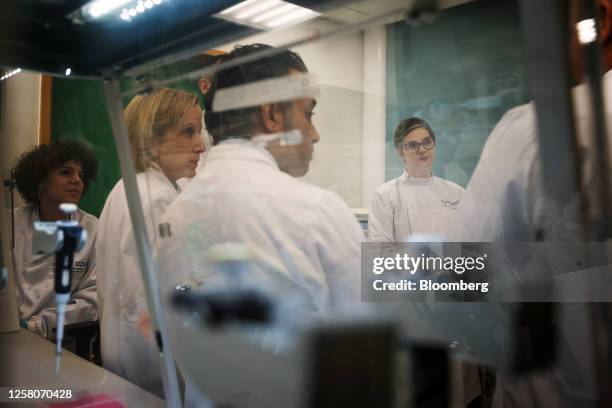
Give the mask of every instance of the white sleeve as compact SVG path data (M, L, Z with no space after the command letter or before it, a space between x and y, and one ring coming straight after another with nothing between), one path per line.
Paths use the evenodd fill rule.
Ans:
M95 233L94 238L87 261L86 269L82 278L74 290L67 306L65 317L65 325L82 322L95 321L98 317L96 278L95 243ZM41 334L46 337L50 337L52 330L56 325L56 307L50 307L42 310L38 315L32 316L27 323L30 330Z
M361 298L361 272L360 268L361 252L361 242L365 240L363 232L358 222L347 205L335 194L330 193L324 199L320 209L320 218L316 220L309 235L309 244L307 244L307 251L311 252L311 256L316 256L320 259L321 265L329 286L331 304L336 305L359 302Z
M147 303L135 239L125 194L122 190L120 195L114 197L112 209L102 216L103 222L113 220L112 227L104 230L106 236L101 237L108 245L105 256L116 257L116 261L104 265L105 269L99 273L104 275L104 285L100 289L104 291L104 307L101 320L101 343L105 367L134 383L150 391L161 384L153 337L141 334L138 327L141 318L148 313ZM154 239L153 223L148 205L148 197L141 194L143 201L143 212L149 243Z
M393 209L391 203L383 196L378 189L374 192L368 220L368 240L374 242L394 242L394 230Z
M528 107L520 107L507 112L490 134L483 149L480 159L467 187L462 204L459 208L446 238L450 241L479 242L512 241L529 241L534 239L531 222L534 200L541 195L538 187L539 175L537 168L538 145L533 114Z

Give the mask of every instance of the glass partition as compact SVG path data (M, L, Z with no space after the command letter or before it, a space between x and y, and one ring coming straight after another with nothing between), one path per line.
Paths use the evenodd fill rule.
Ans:
M475 2L440 11L435 21L412 26L385 8L376 12L380 19L358 26L324 16L290 28L261 33L202 52L209 59L180 73L172 68L189 64L180 60L148 72L138 69L138 81L128 73L121 81L124 105L172 94L172 89L189 90L202 101L203 123L196 123L197 113L172 103L181 120L150 146L139 146L135 161L152 159L152 170L140 171L136 177L150 187L141 198L153 250L159 264L158 278L173 355L184 378L209 399L228 404L293 405L316 391L309 367L322 359L316 346L332 322L357 332L371 324L375 334L390 320L399 323L399 340L411 345L404 352L424 342L434 355L451 350L449 364L441 363L431 373L447 373L452 392L444 397L463 405L482 394L480 378L495 378L491 365L509 368L513 308L462 302L444 302L409 296L399 303L389 303L365 293L372 274L363 265L370 241L399 241L418 236L444 240L487 136L505 112L528 101L523 49L516 2L500 1L492 3ZM368 214L371 228L373 203L378 211L397 204L396 184L405 179L416 186L405 202L410 227L404 235L376 238L359 228L357 218ZM399 123L416 116L418 139L406 138L413 128L394 138ZM430 183L435 175L434 193L417 190L420 182ZM408 400L419 398L413 388L401 388ZM202 124L205 143L192 136ZM496 339L482 339L482 330L496 332ZM381 372L395 373L393 357ZM145 204L158 202L163 211L150 211ZM243 393L233 394L229 385L238 383ZM175 164L183 178L169 177ZM388 214L375 214L379 228ZM254 365L245 367L242 359L252 360ZM414 381L391 373L397 380ZM241 351L229 355L226 347ZM182 125L192 134L182 134ZM410 373L404 365L398 371Z
M81 202L81 208L99 218L96 241L97 297L104 367L163 398L171 381L164 377L175 365L161 363L159 346L174 358L189 400L240 406L344 405L352 396L386 395L369 405L441 404L466 407L472 400L491 401L497 383L498 393L524 392L512 377L518 373L538 383L558 380L546 372L561 370L563 389L550 397L597 398L595 368L558 355L562 352L595 363L595 356L584 352L595 338L571 333L577 320L587 332L585 309L574 315L569 300L584 304L606 300L607 245L580 246L580 185L575 179L567 189L577 199L568 204L549 194L550 157L558 150L545 150L557 124L559 143L578 153L574 130L589 124L571 115L585 104L571 106L566 24L561 8L549 7L563 39L557 42L559 64L547 79L533 74L540 59L524 19L536 12L522 1L498 0L441 2L439 10L413 9L410 2L345 2L285 28L263 29L261 15L255 34L213 44L123 72L102 82L54 78L52 135L54 140L82 140L98 160L98 177ZM586 386L573 383L566 373L583 369ZM558 171L568 175L580 161L562 161ZM159 296L160 312L152 310Z

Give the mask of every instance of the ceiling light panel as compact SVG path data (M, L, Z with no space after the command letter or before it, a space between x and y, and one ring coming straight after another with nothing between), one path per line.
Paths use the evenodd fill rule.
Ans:
M222 11L215 16L235 23L265 30L282 28L294 25L321 15L318 12L287 2L280 0L247 0Z
M80 17L86 21L90 21L108 18L119 18L124 21L129 22L136 17L161 4L163 0L92 0L84 5L80 11Z

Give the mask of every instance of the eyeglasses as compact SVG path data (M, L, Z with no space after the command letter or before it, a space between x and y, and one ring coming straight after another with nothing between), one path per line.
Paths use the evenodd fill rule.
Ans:
M435 145L435 139L428 137L420 142L412 141L408 142L403 145L403 148L410 153L417 153L419 149L421 146L426 150L431 150Z

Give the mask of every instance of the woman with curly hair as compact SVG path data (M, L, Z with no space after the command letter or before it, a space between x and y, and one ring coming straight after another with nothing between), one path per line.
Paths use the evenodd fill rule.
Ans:
M12 171L17 189L27 204L14 210L15 225L13 259L17 285L20 320L22 326L44 337L50 337L56 322L54 295L54 280L55 258L53 254L43 255L32 255L33 224L36 221L56 221L65 218L59 208L60 203L69 203L78 204L82 196L95 178L97 170L97 161L90 149L83 144L75 141L66 140L38 146L21 156ZM95 267L95 244L98 220L93 216L79 209L76 218L87 231L88 237L85 247L74 255L71 297L66 313L66 324L96 320L98 316Z
M155 344L153 338L142 336L139 323L147 320L148 313L140 268L123 180L120 180L109 194L100 217L100 225L97 247L99 257L98 270L98 295L100 310L102 359L106 368L147 390L161 396L163 391ZM202 126L202 112L195 94L183 91L161 88L148 95L139 95L132 99L124 111L132 154L138 174L137 179L148 236L153 247L160 234L157 224L169 205L179 194L178 178L191 178L195 175L200 155L206 149L201 136Z

